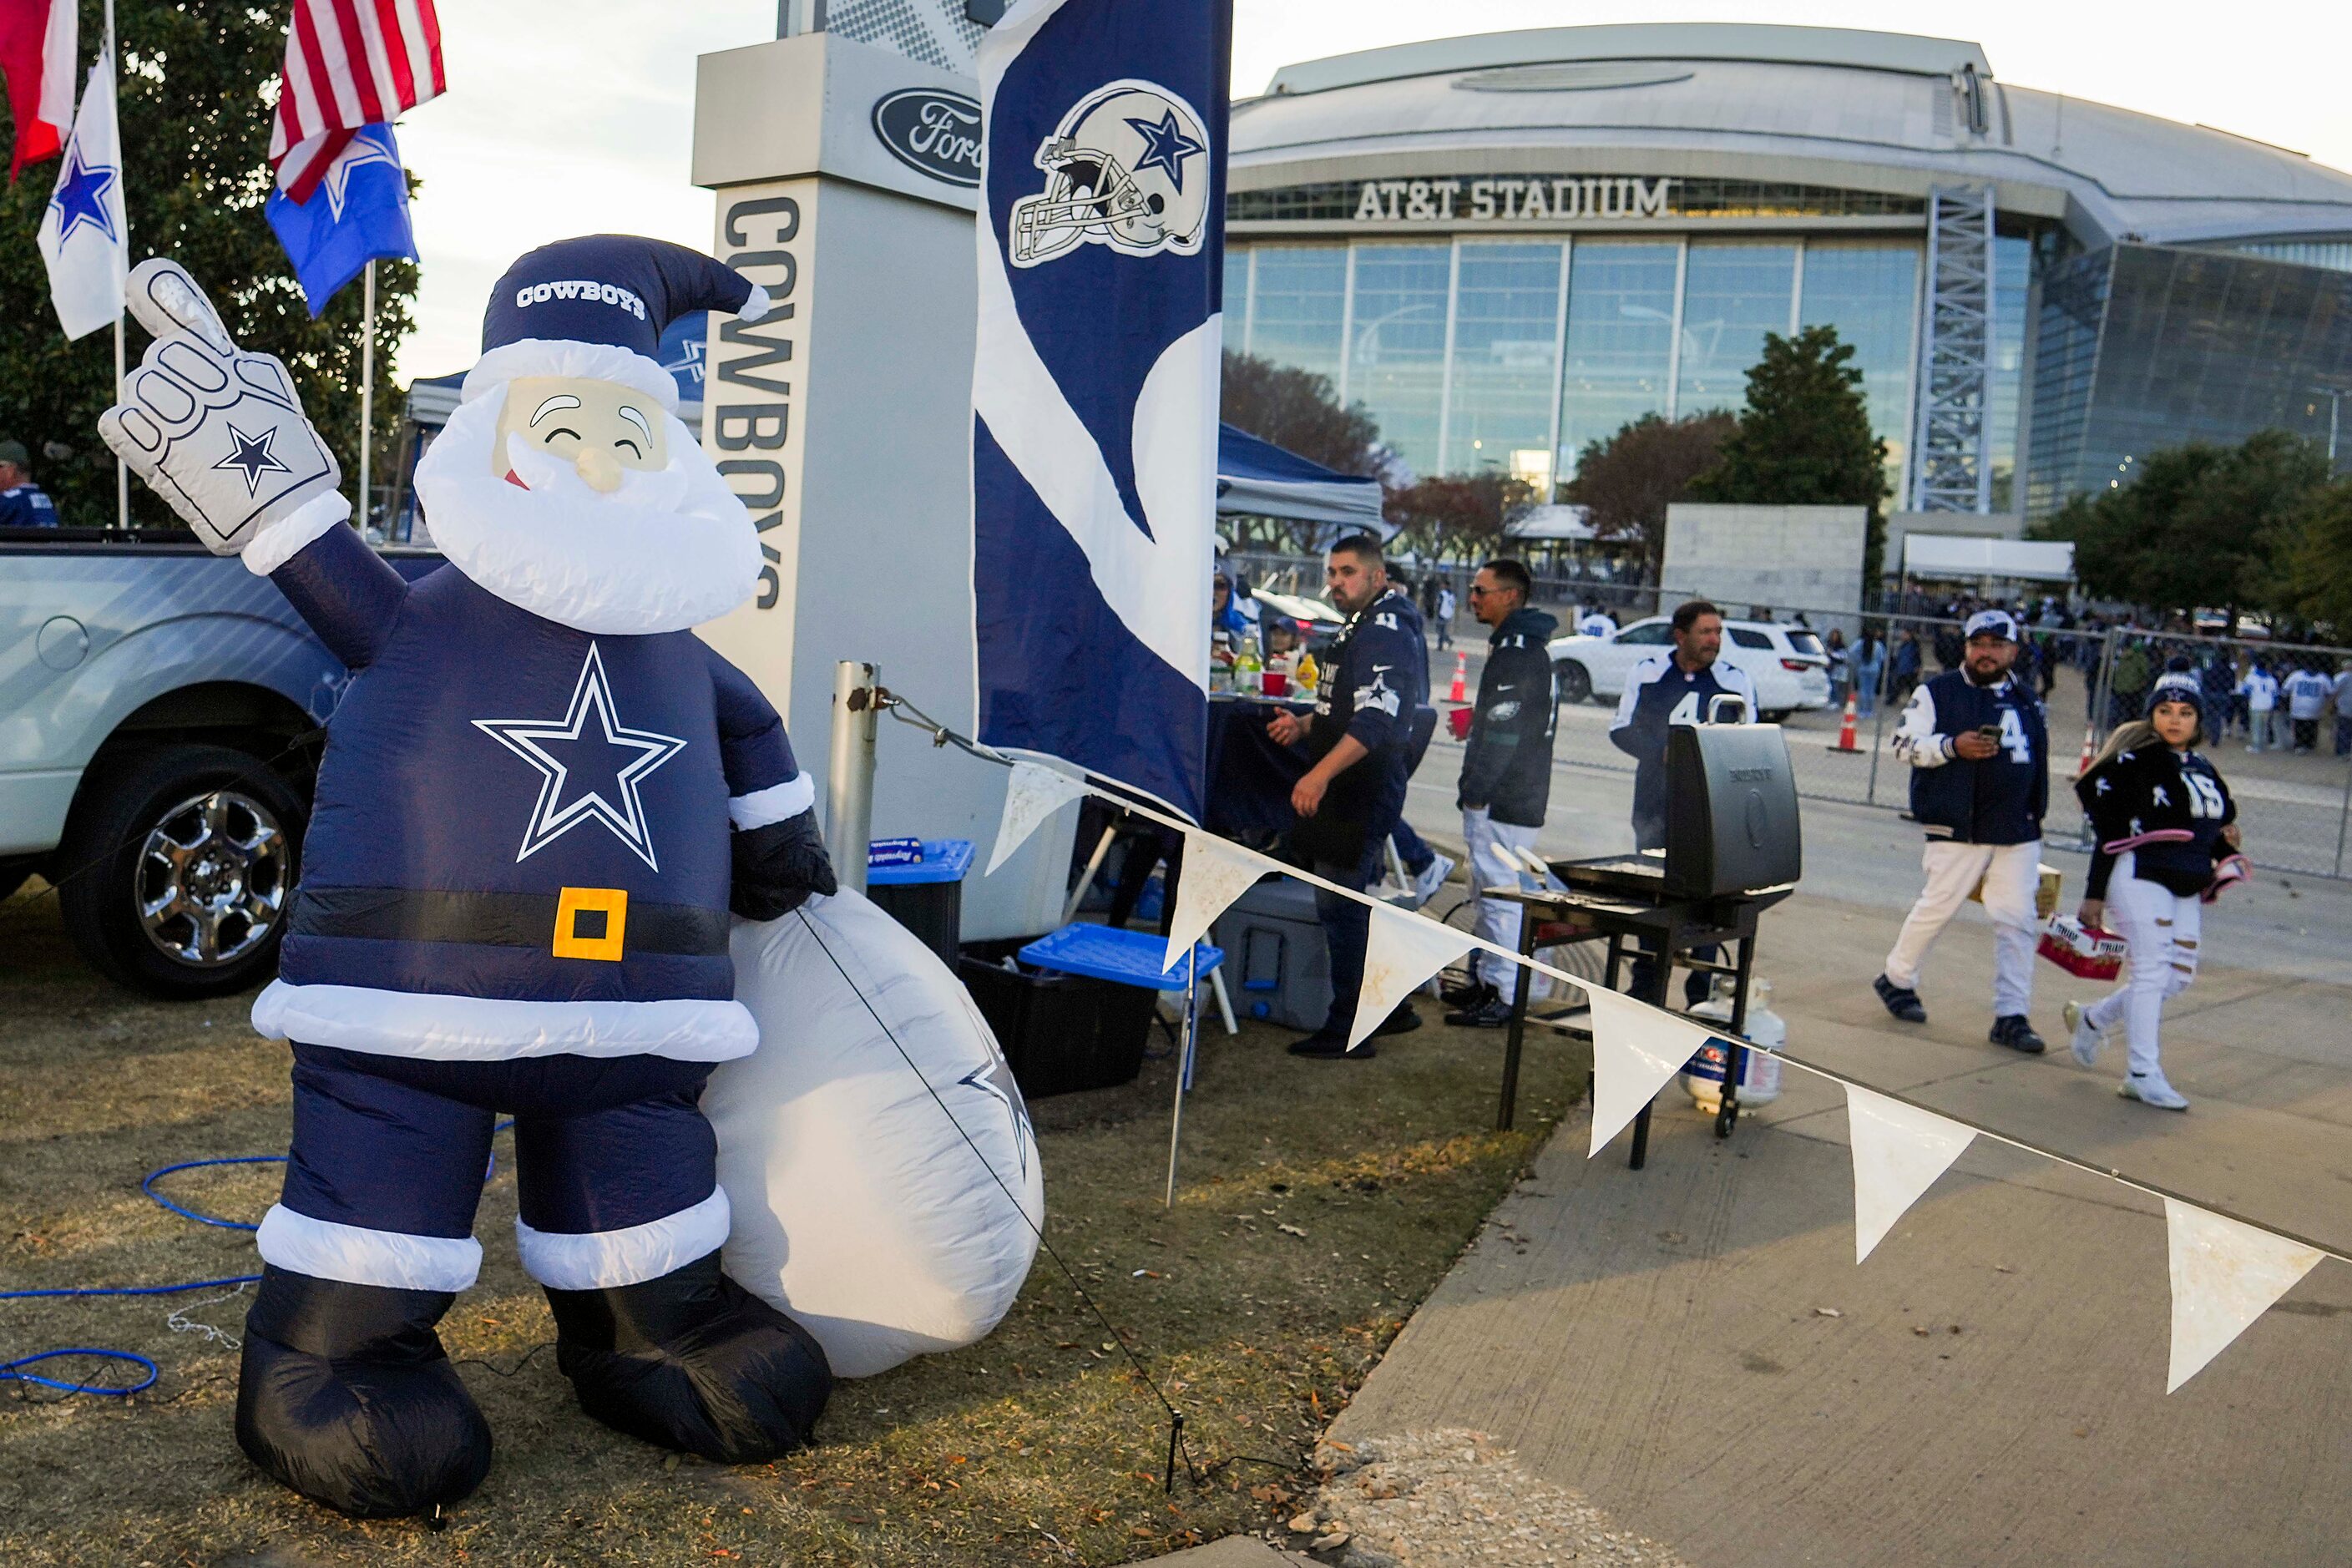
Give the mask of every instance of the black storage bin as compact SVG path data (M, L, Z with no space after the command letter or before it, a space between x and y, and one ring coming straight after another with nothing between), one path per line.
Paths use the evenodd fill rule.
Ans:
M1157 1003L1156 992L1062 973L1007 969L982 958L966 956L958 972L999 1042L1025 1099L1124 1085L1138 1078Z
M916 864L870 868L867 874L866 898L916 936L952 969L959 963L961 939L961 894L973 850L970 840L924 841L922 860Z

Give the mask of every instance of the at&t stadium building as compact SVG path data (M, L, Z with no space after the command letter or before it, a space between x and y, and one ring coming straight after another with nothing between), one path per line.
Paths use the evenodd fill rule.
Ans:
M1413 472L1508 470L1543 492L1571 475L1578 451L1641 415L1738 408L1765 333L1828 322L1857 350L1868 405L1886 441L1891 507L2009 515L2019 528L2073 495L2122 482L2142 454L2190 440L2232 441L2273 426L2324 441L2352 387L2352 177L2287 149L1998 80L1979 46L1885 33L1741 25L1603 26L1465 37L1336 57L1282 68L1265 95L1234 104L1231 123L1225 341L1229 347L1327 374ZM2352 406L2342 406L2338 469L2352 468Z

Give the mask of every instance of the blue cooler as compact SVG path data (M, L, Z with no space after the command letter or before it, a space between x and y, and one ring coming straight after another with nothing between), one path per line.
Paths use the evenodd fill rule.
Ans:
M918 937L952 970L958 965L961 926L961 891L973 856L971 840L922 840L920 859L868 865L867 898Z

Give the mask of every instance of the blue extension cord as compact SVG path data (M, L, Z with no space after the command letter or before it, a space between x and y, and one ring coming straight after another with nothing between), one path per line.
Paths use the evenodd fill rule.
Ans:
M63 1347L0 1363L0 1382L17 1381L53 1389L68 1395L78 1394L125 1397L145 1391L160 1379L158 1363L138 1353L95 1347ZM258 1226L205 1214L183 1206L155 1190L154 1184L163 1177L189 1169L227 1165L284 1163L287 1155L213 1158L178 1163L152 1171L142 1180L141 1192L165 1210L191 1221L217 1227L253 1232ZM162 1296L222 1286L239 1286L258 1282L262 1276L251 1274L146 1287L70 1288L0 1291L0 1300L43 1299ZM22 1370L38 1363L73 1356L126 1363L143 1369L144 1376L132 1385L110 1385L64 1382ZM496 1172L494 1152L483 1174L486 1184ZM494 1135L513 1127L512 1120L495 1125Z

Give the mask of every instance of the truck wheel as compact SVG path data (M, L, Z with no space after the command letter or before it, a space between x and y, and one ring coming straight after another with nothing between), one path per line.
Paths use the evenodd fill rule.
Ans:
M304 805L291 787L258 760L242 752L215 746L176 745L113 754L100 760L105 773L77 804L56 860L60 910L68 935L88 962L117 983L167 998L205 998L247 990L273 971L297 879Z
M1556 666L1556 699L1559 703L1580 704L1591 699L1592 690L1590 674L1584 667L1572 660L1563 660Z

